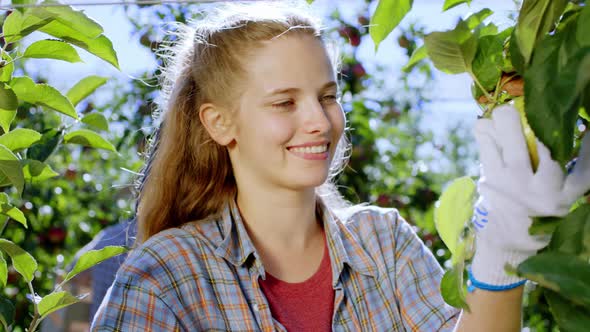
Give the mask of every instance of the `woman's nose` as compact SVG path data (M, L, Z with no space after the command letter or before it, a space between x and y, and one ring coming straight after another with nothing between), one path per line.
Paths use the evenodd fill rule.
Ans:
M309 133L322 134L328 132L332 126L331 121L325 109L319 100L315 100L308 102L305 113L304 126L305 130Z

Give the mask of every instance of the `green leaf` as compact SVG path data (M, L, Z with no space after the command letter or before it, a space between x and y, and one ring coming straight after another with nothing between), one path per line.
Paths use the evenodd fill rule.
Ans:
M452 268L446 271L441 281L441 294L445 302L450 305L457 308L461 308L468 309L468 303L467 305L462 281L463 279L463 269L458 269Z
M0 67L0 82L8 82L11 80L13 72L14 72L14 63L11 61L13 60L6 52L2 51L0 51L1 54L2 52L2 58L7 64L2 67Z
M0 137L0 143L9 149L14 152L14 151L27 148L41 139L42 135L36 131L31 129L21 128L17 128L1 136Z
M571 28L575 29L575 25L570 25L570 28L542 40L536 49L535 55L531 64L525 75L525 113L530 126L538 138L550 149L553 159L564 164L571 159L573 152L573 144L574 134L580 102L580 93L577 88L579 75L585 75L579 72L581 63L590 51L590 47L579 49L576 44Z
M502 61L500 66L501 71L506 73L510 73L515 72L515 70L510 58L509 43L511 35L513 31L513 27L509 27L496 35L498 39L502 41L504 49L502 56Z
M12 242L8 240L4 239L0 239L0 249L8 255L12 259L12 264L17 272L23 277L26 282L31 282L34 278L34 274L37 269L37 263L35 259L27 252Z
M402 69L406 72L412 71L411 70L417 63L426 58L428 54L425 45L423 45L416 49L415 49L410 58L408 62Z
M56 89L50 85L44 84L36 84L30 77L14 77L10 84L19 99L29 103L47 107L56 111L74 118L74 119L78 119L78 117L75 109L71 102Z
M113 257L124 253L128 251L128 249L124 247L116 246L107 246L99 250L90 250L85 253L77 260L75 265L73 269L67 274L63 282L66 282L70 280L78 274L92 267L101 262Z
M12 0L12 4L15 5L33 5L37 3L37 0ZM26 8L17 8L21 13L24 12Z
M6 193L2 192L0 195L0 206L1 208L0 213L11 218L16 221L22 224L26 228L28 228L27 224L27 220L23 212L19 209L10 204L10 199Z
M82 11L73 10L70 6L49 6L43 8L54 16L55 16L55 20L65 25L89 38L95 38L103 33L103 29L101 25L89 17ZM43 3L59 3L55 1L46 1Z
M465 235L462 234L458 240L457 244L455 248L455 252L451 256L451 260L454 267L463 269L464 263L466 259L470 259L474 252L474 247L473 245L475 240L475 236L474 232L470 231L471 232L465 232Z
M117 56L111 41L103 35L101 35L95 38L90 38L66 25L60 22L54 21L38 29L41 31L55 37L63 40L81 48L93 54L109 63L118 69L119 67Z
M30 182L35 183L41 182L59 175L59 173L55 172L49 165L41 162L37 160L24 160L23 172L25 180Z
M510 59L511 63L514 68L521 76L524 75L526 63L525 65L525 59L521 53L520 48L518 44L518 40L515 34L515 31L513 30L510 37L509 46L509 51Z
M475 198L475 192L476 186L473 180L469 177L461 177L453 181L442 194L437 205L435 213L435 224L441 238L449 250L454 254L462 232L467 222L471 219L473 212L473 202Z
M588 261L572 255L556 252L545 252L534 256L530 257L517 267L519 274L530 280L537 282L542 286L550 289L558 293L562 296L575 303L590 308L590 282L590 265Z
M17 111L12 111L1 109L0 110L0 127L5 131L3 132L8 132L10 129L10 125L16 116Z
M80 121L100 130L107 131L109 130L109 124L106 118L100 113L89 113Z
M35 42L28 47L22 57L31 58L44 58L61 60L74 63L82 61L77 52L72 46L65 42L58 40L42 40Z
M3 254L0 252L0 287L4 288L5 286L6 288L7 282L8 270L6 261L4 258Z
M589 86L590 82L590 51L589 51L581 56L583 58L579 61L578 68L578 74L576 82L576 91L579 95L583 94L585 89ZM590 47L586 48L590 49Z
M482 24L478 26L475 30L475 34L480 38L486 36L494 35L495 37L498 33L498 28L495 24L491 23L490 23L486 25Z
M557 227L561 222L562 218L556 217L536 217L531 219L533 219L533 223L529 229L529 234L534 235L552 235L555 231Z
M557 251L578 256L584 259L590 259L590 204L585 204L580 206L565 217L561 221L558 225L551 239L549 246L553 251Z
M308 4L312 4L314 0L306 0Z
M28 10L23 14L19 11L12 11L10 15L5 19L2 32L3 31L6 43L13 43L44 26L55 19L55 15L39 9L35 7L34 9Z
M497 83L500 78L502 73L500 68L503 62L503 41L496 36L492 35L490 35L479 38L477 52L472 64L472 69L474 74L485 89L488 91L494 90Z
M446 73L455 74L471 71L471 65L477 50L477 38L468 28L465 22L461 21L454 30L439 32L435 32L428 34L425 38L425 43L429 56L436 68Z
M470 5L471 1L472 0L445 0L443 7L443 12L454 7L464 3Z
M80 297L76 297L68 292L64 291L54 292L42 298L38 305L39 314L42 319L51 313L68 306L76 303L80 301L84 296Z
M586 4L583 8L580 13L580 15L577 21L578 26L577 27L577 33L576 37L578 42L581 46L590 46L590 33L588 33L590 30L590 4Z
M377 51L379 45L401 21L409 11L413 4L413 0L379 0L377 7L370 21L369 32L370 35L375 44L375 51Z
M6 183L7 180L16 187L19 193L22 193L24 186L24 177L21 166L18 159L9 149L2 145L0 145L0 183Z
M42 162L46 160L56 149L61 139L62 132L63 131L51 128L43 132L43 135L39 143L34 145L27 150L27 159L33 159L38 160Z
M76 106L79 102L85 98L93 92L98 88L103 85L107 82L108 78L104 77L96 76L89 76L84 78L77 83L68 91L66 95L73 105Z
M590 312L586 309L580 306L575 305L558 294L550 290L544 290L544 294L550 307L550 310L558 324L562 332L570 332L585 331L590 325Z
M529 62L534 48L537 41L541 39L552 29L564 10L568 2L567 0L524 0L518 18L518 22L514 31L518 42L518 46L523 57L525 64Z
M13 324L15 316L15 308L11 301L8 299L2 296L0 296L0 321L4 326L5 330L9 326Z
M107 150L117 152L114 146L95 132L88 130L84 129L80 129L69 133L64 136L64 143L75 144L79 144L84 146Z
M6 110L16 110L18 106L18 99L16 95L12 89L4 84L0 82L0 108Z
M478 12L471 15L466 19L464 20L469 30L475 29L478 26L488 17L493 14L492 10L488 9L489 8L484 8ZM495 27L495 24L491 26Z

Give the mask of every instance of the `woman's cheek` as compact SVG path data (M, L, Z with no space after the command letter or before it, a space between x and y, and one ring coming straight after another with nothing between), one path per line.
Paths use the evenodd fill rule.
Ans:
M294 136L296 131L295 126L293 119L283 117L283 118L274 117L267 120L264 126L260 127L260 133L266 136L268 140L275 142L281 145L292 142Z
M331 119L333 130L337 133L339 138L341 136L344 130L346 123L346 118L343 110L341 105L340 104L336 104L335 106L334 104L334 108L335 109L330 112L332 118Z

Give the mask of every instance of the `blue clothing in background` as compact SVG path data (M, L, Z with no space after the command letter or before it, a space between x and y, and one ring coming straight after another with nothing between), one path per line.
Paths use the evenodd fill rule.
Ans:
M88 270L91 275L92 299L89 315L89 321L91 322L107 291L113 282L117 271L126 258L128 254L121 254L98 264ZM76 258L70 267L72 267L81 255L90 250L98 250L108 246L124 246L131 247L135 239L137 228L135 218L130 221L126 221L106 228L97 234L93 240L85 246L76 254Z

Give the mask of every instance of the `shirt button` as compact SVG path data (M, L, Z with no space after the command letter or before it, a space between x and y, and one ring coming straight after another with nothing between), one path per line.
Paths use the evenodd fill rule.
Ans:
M253 306L253 310L257 312L259 311L259 307L258 304L254 304Z

